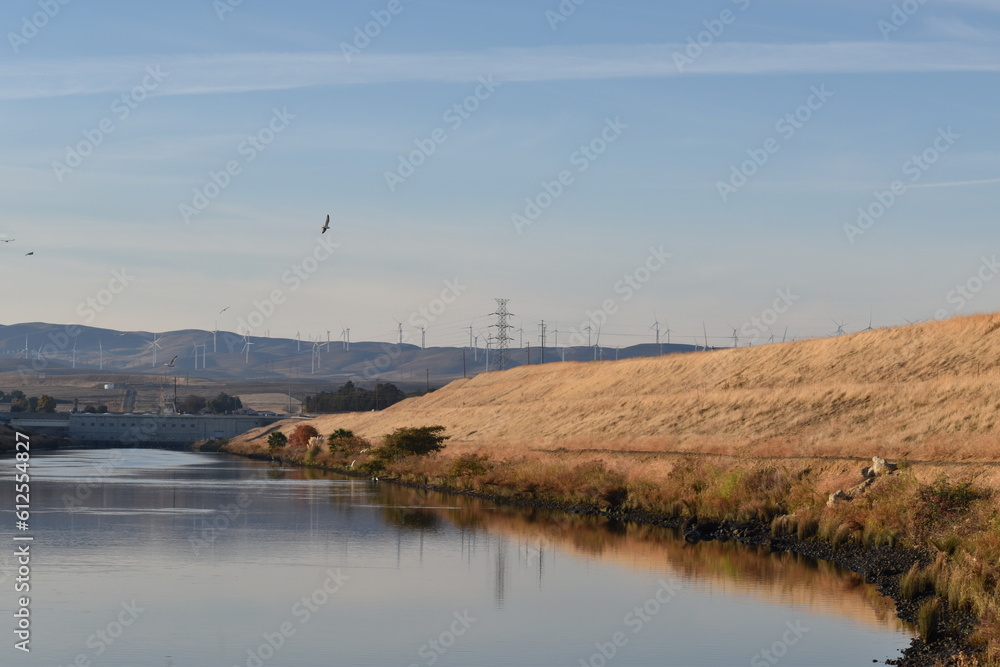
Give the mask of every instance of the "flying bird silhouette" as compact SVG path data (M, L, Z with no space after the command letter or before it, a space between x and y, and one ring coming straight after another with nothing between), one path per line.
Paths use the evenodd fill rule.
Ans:
M330 216L329 214L326 216L326 220L324 225L321 229L321 233L325 233L329 229L330 225Z
M230 308L230 306L228 306L224 308L220 311L220 314L224 313L224 312Z
M168 363L164 363L163 366L168 367L174 367L174 363L178 357L176 354L171 361Z
M25 257L26 256L30 256L34 255L34 252L33 251L26 253Z
M5 243L9 243L14 241L17 239L0 239L0 241L4 242Z

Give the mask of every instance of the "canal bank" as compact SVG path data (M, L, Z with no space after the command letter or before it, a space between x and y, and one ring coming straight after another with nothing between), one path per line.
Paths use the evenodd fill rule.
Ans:
M741 459L723 466L692 455L665 475L624 476L611 459L568 452L535 452L532 456L497 460L482 452L453 455L446 451L429 457L411 457L395 462L378 474L379 482L469 496L522 507L542 508L603 517L607 520L665 526L681 530L689 541L735 541L773 552L790 552L828 561L855 572L896 602L896 616L919 630L928 641L918 636L896 664L914 666L949 665L962 658L964 665L989 665L990 619L976 613L981 597L971 598L972 591L953 603L948 597L943 558L961 556L963 543L949 543L950 555L935 546L927 534L910 534L889 518L906 505L921 513L928 486L917 482L910 469L873 480L852 500L830 502L815 490L815 481L824 476L823 462L801 460L776 464L774 460ZM359 469L372 460L373 449L360 441L352 451L321 452L292 447L273 453L282 463L324 469L351 476L370 477ZM272 452L242 441L224 445L221 450L261 460L272 459ZM968 511L962 520L981 521L983 506ZM976 501L987 502L987 493Z

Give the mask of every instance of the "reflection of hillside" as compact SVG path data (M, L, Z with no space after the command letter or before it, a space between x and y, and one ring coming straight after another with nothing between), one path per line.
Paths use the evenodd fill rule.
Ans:
M641 524L613 522L599 517L575 515L560 511L534 510L495 504L458 496L447 496L447 504L453 507L424 509L468 531L487 530L512 538L529 560L539 561L549 550L558 549L645 572L660 573L666 569L687 580L694 580L730 595L754 597L786 604L790 603L844 616L864 625L899 631L909 630L895 614L893 600L883 597L859 575L830 563L791 553L770 554L757 548L735 543L705 542L690 546L674 530ZM425 491L386 485L380 488L381 501L389 505L411 506L439 502L442 496Z

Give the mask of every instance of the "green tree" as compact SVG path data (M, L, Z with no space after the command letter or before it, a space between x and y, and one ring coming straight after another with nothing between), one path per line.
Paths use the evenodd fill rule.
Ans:
M381 410L406 398L406 394L400 390L393 383L379 383L372 389L366 389L358 386L349 381L335 391L324 391L312 396L307 396L304 401L304 408L307 412L318 413L365 412L377 409Z
M109 407L105 404L99 404L96 409L96 412L100 414L104 414L109 412Z
M39 399L38 397L29 397L27 400L27 410L25 411L32 412L37 412Z
M275 431L270 434L267 441L270 455L274 458L278 451L286 446L288 439L282 431Z
M195 395L189 395L184 400L181 406L181 412L188 414L197 414L206 408L208 402L204 397Z
M49 395L43 394L38 398L36 406L36 411L43 413L55 413L57 405L55 399Z
M450 437L442 434L446 427L438 425L436 426L410 427L399 428L390 434L385 435L383 441L383 447L402 456L415 455L424 455L444 449L444 441Z
M88 404L84 406L83 411L84 414L92 414L97 412L97 410L95 406L91 404Z
M241 400L236 396L230 396L224 392L220 392L215 398L207 402L206 411L215 414L229 414L243 407Z
M22 390L14 390L10 392L9 397L11 400L26 399L26 396Z
M11 403L10 408L10 412L23 412L28 411L28 404L25 398L15 398Z

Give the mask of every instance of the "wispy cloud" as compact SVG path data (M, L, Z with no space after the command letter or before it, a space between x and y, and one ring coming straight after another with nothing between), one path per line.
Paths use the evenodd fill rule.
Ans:
M1000 0L946 0L951 4L955 4L990 11L1000 12Z
M960 181L947 182L928 183L909 186L914 189L921 188L934 188L957 187L974 186L979 185L1000 183L1000 178L993 178L989 179L985 179Z
M250 53L215 55L186 55L10 62L0 66L0 99L11 100L102 93L120 93L139 83L148 66L158 66L169 76L155 94L192 95L405 82L471 82L488 73L506 82L672 77L681 75L673 59L684 45L657 44L649 45L599 45L567 47L504 48L481 51L362 55L347 63L339 52L311 53ZM820 44L731 43L713 45L696 63L685 66L683 75L761 75L818 73L971 72L1000 72L1000 46L951 42L921 43L837 42Z

